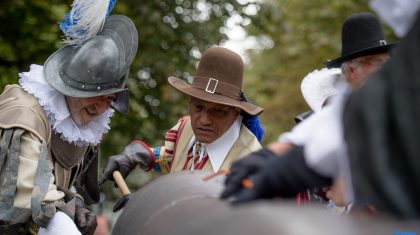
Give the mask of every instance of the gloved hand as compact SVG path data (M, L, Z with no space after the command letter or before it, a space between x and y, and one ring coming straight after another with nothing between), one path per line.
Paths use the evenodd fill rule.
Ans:
M238 190L231 195L230 202L235 205L236 205L252 201L259 199L262 199L271 198L275 196L273 195L270 187L267 183L267 175L265 170L261 170L254 174L250 180L252 181L252 188L242 188Z
M229 173L225 181L225 186L226 184L225 190L221 193L221 198L225 199L230 197L235 194L244 189L242 185L242 180L249 178L254 174L258 172L263 168L264 168L268 160L275 157L277 155L268 149L261 149L260 151L254 152L243 158L233 163Z
M124 148L123 152L117 155L111 156L107 163L106 167L104 168L104 172L101 178L100 177L99 185L103 184L107 180L113 180L112 175L114 171L118 170L125 179L131 171L137 166L146 171L150 170L154 164L154 155L151 151L147 145L140 141L133 141L128 145Z
M94 233L97 226L97 224L96 215L88 209L84 203L80 198L76 198L75 220L76 225L81 233L84 235L90 235Z
M234 204L242 203L258 199L264 199L276 197L289 198L295 197L298 193L314 187L322 187L331 185L332 181L330 177L323 176L319 174L306 165L303 148L302 146L296 146L278 157L268 159L264 167L254 174L252 175L251 179L253 187L251 188L244 188L232 194L231 202Z

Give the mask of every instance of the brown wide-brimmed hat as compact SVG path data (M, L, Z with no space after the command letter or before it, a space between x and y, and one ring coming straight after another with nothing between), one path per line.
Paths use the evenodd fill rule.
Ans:
M242 58L236 53L228 49L220 47L211 47L203 54L194 77L192 84L188 84L184 80L171 76L167 79L171 85L180 91L190 96L206 101L240 108L247 113L251 115L257 115L261 113L263 109L247 101L243 93L243 76L244 66Z

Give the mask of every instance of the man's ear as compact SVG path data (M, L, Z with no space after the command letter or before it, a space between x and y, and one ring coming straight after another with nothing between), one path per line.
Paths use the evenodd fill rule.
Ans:
M348 66L347 70L346 71L346 78L348 83L353 87L357 86L355 85L358 84L359 84L359 78L357 72L357 68L353 66Z

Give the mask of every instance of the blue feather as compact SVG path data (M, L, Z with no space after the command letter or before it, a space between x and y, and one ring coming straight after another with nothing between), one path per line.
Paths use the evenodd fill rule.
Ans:
M70 17L70 13L66 13L64 16L64 21L59 24L59 27L62 31L66 36L71 26L77 25L77 19L74 19Z
M242 112L243 120L242 118L242 123L255 135L260 143L264 135L264 129L261 124L258 115L252 116L246 113L247 112Z
M116 2L116 0L110 0L110 1L107 12L107 16L110 14L113 9Z

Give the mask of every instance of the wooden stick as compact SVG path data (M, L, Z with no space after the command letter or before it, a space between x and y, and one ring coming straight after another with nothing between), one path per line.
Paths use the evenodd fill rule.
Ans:
M204 177L203 178L204 181L207 181L219 175L227 175L229 174L229 170L220 170L216 172L208 175ZM241 181L242 186L245 188L249 189L253 188L253 183L250 179L246 178Z
M131 193L120 172L118 171L114 171L113 173L113 177L115 182L119 188L121 192L124 196L129 194Z
M226 175L230 172L227 170L220 170L216 172L205 176L206 177L201 178L204 180L202 181L207 181L219 175Z

